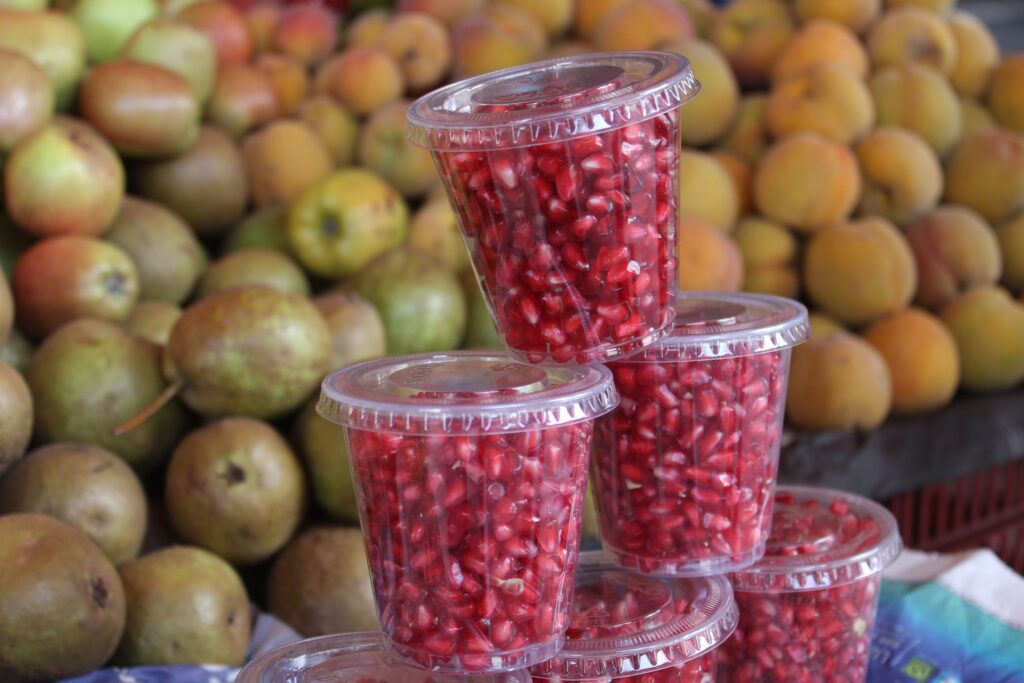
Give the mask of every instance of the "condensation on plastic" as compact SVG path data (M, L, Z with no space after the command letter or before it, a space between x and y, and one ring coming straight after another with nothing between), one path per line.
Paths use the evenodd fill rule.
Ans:
M410 434L444 433L450 435L462 435L518 431L571 424L593 419L612 410L619 401L609 370L599 365L548 367L528 365L491 352L459 351L446 354L425 354L385 358L352 365L330 375L324 380L317 410L321 416L342 426L371 431L394 431Z
M313 638L278 648L255 659L240 672L235 683L363 683L369 681L376 683L528 683L530 679L526 671L468 677L448 676L413 668L395 660L387 653L381 633L359 632Z
M736 591L753 592L802 592L846 585L878 574L897 558L903 548L896 521L890 512L880 505L863 497L830 489L801 486L779 486L777 495L794 497L793 503L776 502L773 520L773 538L769 540L765 556L749 569L730 575ZM851 537L845 536L838 527L839 521L828 509L837 500L849 506L850 514L874 522L878 529L878 541L865 547L868 537L861 533ZM775 534L781 529L800 532L800 525L794 522L807 517L807 508L802 506L812 501L818 502L823 510L813 531L783 545L773 543ZM796 544L802 552L793 552Z
M577 606L569 636L562 651L552 659L530 668L535 679L577 680L608 676L619 677L649 673L688 662L708 654L725 642L736 628L740 616L729 582L722 576L690 578L665 578L636 574L609 564L601 553L583 553L577 568L575 586ZM578 609L589 604L588 595L625 596L629 592L645 601L642 617L644 623L635 632L616 634L616 630L623 626L603 601L583 614ZM573 638L572 631L581 628L606 632L586 638ZM680 612L676 606L686 604L686 609Z
M720 359L752 355L790 348L807 340L811 336L807 308L797 301L777 296L745 293L703 291L679 292L676 301L675 327L657 343L625 359L617 359L617 362L652 362Z
M700 88L688 60L676 54L661 52L611 52L552 59L489 73L454 83L421 97L409 109L409 138L414 144L432 149L482 151L568 140L618 128L652 118L677 108L696 95Z

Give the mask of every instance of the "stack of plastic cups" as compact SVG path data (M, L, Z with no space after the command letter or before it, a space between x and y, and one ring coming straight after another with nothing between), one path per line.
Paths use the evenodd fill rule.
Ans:
M410 139L430 149L454 207L481 287L509 355L468 352L383 359L348 367L325 380L318 411L344 428L383 636L360 635L293 646L250 666L242 681L412 681L484 676L481 680L693 682L752 680L860 681L856 674L837 677L830 672L867 654L865 645L829 631L817 639L797 629L805 616L763 593L800 584L756 580L766 550L793 553L786 540L769 539L791 350L808 336L807 312L800 304L771 296L675 292L679 144L678 108L699 89L688 62L677 55L650 52L591 54L509 69L454 84L421 98L410 108ZM867 564L856 552L827 560L861 567L830 574L875 585L870 589L847 588L829 603L851 616L841 623L863 636L873 617L877 570L894 554L889 524L871 508L873 523L841 517L835 547L875 553ZM608 559L580 557L582 510L590 464ZM799 657L828 659L813 677L795 675L791 666ZM738 615L744 647L727 652L725 666L718 667L720 648L736 628ZM760 595L737 604L727 576ZM778 603L783 616L766 625L761 612ZM885 552L860 547L871 542L889 543Z

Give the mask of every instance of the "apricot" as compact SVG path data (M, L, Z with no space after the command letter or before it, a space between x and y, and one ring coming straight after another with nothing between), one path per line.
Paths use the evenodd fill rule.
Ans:
M1005 57L995 69L992 75L987 102L996 120L1002 125L1020 132L1024 132L1024 54L1018 54Z
M665 46L665 50L682 55L689 60L701 85L699 94L679 110L681 136L684 144L702 146L716 142L729 130L736 113L740 97L738 85L727 62L718 50L711 44L697 38Z
M713 29L718 20L719 12L718 7L709 0L678 0L678 2L690 18L693 23L697 36L706 40L710 40Z
M382 35L390 23L393 15L387 8L375 8L359 14L352 23L347 26L344 33L344 42L347 48L370 46L374 46L378 44Z
M303 64L287 56L274 53L266 53L260 55L253 61L253 65L267 78L274 92L281 113L287 116L295 115L306 96L310 86L308 74Z
M336 166L340 167L350 165L355 157L359 128L359 124L353 116L327 95L316 95L302 103L298 115L318 136L330 154Z
M593 47L587 43L580 41L561 41L549 47L541 54L540 59L543 60L561 58L588 54L595 51Z
M945 197L947 201L971 207L993 224L1000 223L1024 207L1024 135L1006 129L993 129L976 133L964 139L956 149L946 165L946 179Z
M466 17L483 9L486 0L398 0L397 9L402 12L420 12L428 14L438 19L447 26L453 26Z
M955 93L944 77L934 69L916 64L885 67L876 73L869 82L876 109L877 125L892 125L901 126L918 134L930 144L940 158L944 158L958 142L962 133L962 120Z
M766 120L768 97L762 94L747 94L740 100L732 126L722 141L721 145L724 149L737 155L752 164L757 164L770 143Z
M767 83L776 61L794 36L796 30L787 6L778 0L736 0L723 9L712 32L712 39L732 66L738 80L745 86L754 87Z
M1002 283L1015 294L1024 293L1024 212L997 228L996 233L1002 258Z
M1000 60L1000 49L993 35L986 25L972 14L957 11L948 20L948 25L956 44L956 59L948 75L951 84L957 92L966 97L977 98L986 92L992 73Z
M959 359L955 339L938 318L922 310L911 308L878 321L864 332L864 337L882 356L888 368L892 382L893 412L908 414L928 412L948 404L955 394L959 381Z
M453 51L453 70L456 78L463 78L534 61L547 46L547 39L542 26L530 15L510 7L502 5L491 5L485 11L471 15L456 25L452 31Z
M677 236L678 248L678 283L681 291L699 290L734 291L739 290L742 282L743 270L742 258L738 247L728 236L699 219L685 218L680 222Z
M793 7L796 14L802 22L806 22L817 19L831 20L844 26L857 34L861 34L872 24L879 14L881 9L881 0L794 0Z
M670 44L694 38L696 33L688 15L680 7L671 0L632 0L609 13L598 25L592 37L592 42L599 50L610 51L633 50L650 50L666 44Z
M907 228L906 237L914 254L918 272L918 288L915 299L917 304L934 310L946 304L967 289L993 285L999 280L1001 270L999 245L989 225L975 212L963 206L941 206Z
M739 215L744 216L752 212L752 204L753 167L739 156L731 152L721 150L711 152L710 155L727 171L731 178L736 192L738 201Z
M576 35L585 40L591 39L602 20L611 12L622 5L627 4L630 0L587 0L583 2L577 2L573 21L574 31Z
M915 7L925 9L940 14L946 14L952 9L957 0L886 0L887 7Z
M769 98L766 114L768 128L775 137L781 138L796 132L807 131L817 133L837 142L848 144L870 130L874 120L874 105L869 91L861 78L848 68L838 63L822 61L776 83Z
M678 213L681 219L693 218L698 219L717 230L728 233L733 227L739 215L739 201L734 183L728 171L709 154L684 148L680 158L679 179L680 196Z
M360 116L364 116L383 106L400 98L406 86L400 66L388 52L380 47L359 47L350 49L341 54L333 65L329 80L326 84L326 91L352 112Z
M951 73L957 59L957 44L950 28L941 16L915 7L904 7L889 11L873 26L868 36L868 49L872 64L877 69L887 66L914 63L932 67L945 74Z
M1010 297L1006 291L998 287L983 287L964 292L940 311L942 320L952 333L956 343L960 360L962 383L965 388L979 392L1003 391L1018 385L1024 378L1024 306Z
M248 173L251 197L258 207L288 203L308 186L328 176L333 166L329 152L315 132L307 125L300 121L283 119L271 123L247 137L242 147L242 151Z
M869 66L868 56L864 48L853 33L842 25L828 20L818 19L806 23L787 45L775 61L772 71L772 82L778 82L796 74L814 64L824 61L837 63L846 66L861 78L867 74Z
M446 27L437 19L427 14L410 12L400 14L389 21L379 37L378 44L389 53L401 69L407 86L417 92L426 91L438 85L451 67L452 59L452 48Z
M787 418L796 427L815 430L871 430L879 426L889 414L892 404L892 381L883 357L873 346L857 336L843 332L836 332L820 338L814 338L794 350L787 399Z
M241 137L245 132L277 117L280 112L280 107L274 87L269 78L261 71L254 66L246 64L225 63L220 65L215 87L207 106L206 115L208 120L223 131L236 138Z
M444 263L454 272L469 270L470 263L469 255L461 234L456 217L447 198L439 197L424 203L411 219L409 231L408 245L413 248L432 255Z
M959 101L961 112L963 138L967 138L980 131L993 129L998 125L988 109L978 102L965 96L960 96Z
M850 215L856 204L861 190L861 182L855 155L846 147L813 133L797 133L778 142L767 151L756 171L754 181L754 204L763 215L803 232L812 232L825 226L843 221Z
M811 330L812 339L818 339L827 337L837 333L844 333L849 331L843 325L830 316L819 311L813 311L809 313L808 319Z
M272 44L276 51L307 66L319 63L333 52L337 43L338 23L332 10L314 3L285 7L273 31Z
M795 297L799 291L799 277L794 264L797 250L796 238L785 228L771 221L756 217L750 217L741 221L732 236L740 249L744 266L743 289L747 291L790 297Z
M412 144L406 137L407 122L406 117L410 102L406 100L399 100L377 110L367 121L361 132L358 150L358 160L361 165L377 172L405 197L419 197L427 193L439 180L430 152L426 149Z
M205 34L211 41L217 53L219 65L230 63L241 64L249 60L253 51L253 42L244 15L229 2L218 0L203 0L184 7L178 14L179 18Z
M571 0L497 0L530 15L542 26L549 37L554 38L564 34L572 21L575 2Z
M272 48L274 31L281 17L281 6L272 2L262 2L246 8L244 16L252 42L254 54L263 54Z
M939 161L931 147L917 135L905 129L893 126L885 126L870 133L858 142L855 149L860 167L863 188L860 204L862 213L879 215L902 225L912 222L935 207L942 195L943 183L943 172Z
M907 307L914 295L917 279L914 256L907 241L894 225L882 218L869 217L829 227L816 233L807 246L804 263L804 282L810 298L824 310L839 320L854 325L863 325Z

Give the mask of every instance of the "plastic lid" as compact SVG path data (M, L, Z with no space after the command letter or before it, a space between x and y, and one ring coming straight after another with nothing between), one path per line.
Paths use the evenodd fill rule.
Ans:
M612 410L619 401L609 370L601 366L542 367L524 364L491 352L461 351L448 354L426 354L386 358L353 365L331 374L324 380L317 410L324 418L345 426L376 431L398 431L414 434L473 434L487 432L514 431L570 424L594 418Z
M733 575L733 584L737 590L767 592L814 590L847 584L877 574L894 561L902 549L896 521L890 512L878 504L859 496L829 489L799 486L780 486L775 497L772 529L764 558L752 567Z
M414 144L433 149L463 149L484 150L567 140L636 123L675 109L695 95L700 87L687 60L676 54L661 52L611 52L559 58L492 72L448 85L419 98L408 110L409 138Z
M722 576L691 578L664 578L635 574L608 564L600 553L584 553L575 576L574 612L564 649L554 658L531 668L534 677L577 680L608 676L615 677L637 675L681 664L705 655L725 641L737 627L739 614L729 582Z
M799 302L776 296L746 293L699 291L679 293L676 300L676 316L673 330L657 343L628 358L623 362L651 362L681 360L714 359L743 356L779 350L800 344L809 338L810 332L807 309Z
M381 633L350 633L315 638L280 647L255 659L240 672L235 683L478 683L528 683L530 677L524 672L466 677L446 677L437 673L413 668L395 661L386 653Z

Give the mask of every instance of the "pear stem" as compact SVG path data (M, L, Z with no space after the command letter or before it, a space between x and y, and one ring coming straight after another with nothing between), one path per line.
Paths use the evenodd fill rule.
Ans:
M141 425L161 409L180 392L183 386L182 382L177 381L169 384L161 394L137 414L129 419L113 428L113 432L114 436L120 437Z

